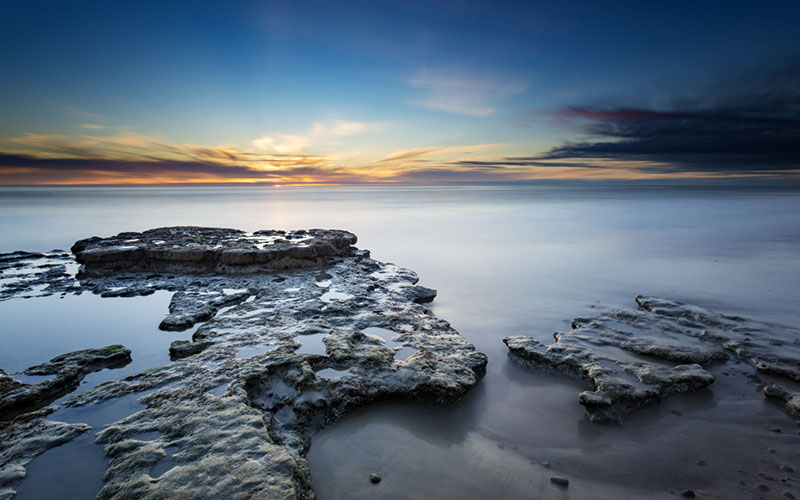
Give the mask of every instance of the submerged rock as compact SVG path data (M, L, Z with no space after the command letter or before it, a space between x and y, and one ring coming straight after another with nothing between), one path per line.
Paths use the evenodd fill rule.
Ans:
M777 335L776 325L768 325L736 316L728 316L697 307L663 299L639 296L635 299L639 306L639 311L619 311L588 318L578 318L572 321L572 331L554 333L555 343L546 346L534 338L520 336L504 338L511 357L532 365L571 375L590 382L594 389L580 393L579 399L592 421L605 422L618 421L635 409L655 403L672 394L695 392L713 383L716 378L704 368L712 364L724 362L732 356L751 364L759 373L800 381L800 350L792 341L798 332ZM794 412L799 398L783 389L766 389L765 395L785 400L788 411Z
M131 351L120 344L106 347L76 351L59 356L45 363L24 370L25 375L54 375L54 377L35 384L24 384L15 380L0 370L0 421L8 419L13 416L41 408L76 389L85 376L92 372L108 368L116 368L124 366L131 362Z
M446 403L460 398L485 372L486 356L478 352L445 321L432 315L420 302L432 300L436 291L415 285L419 279L412 271L370 259L368 252L352 248L356 236L342 231L265 231L249 234L234 230L181 227L83 240L72 247L83 266L74 283L68 279L49 285L44 294L88 291L102 296L146 295L162 289L175 292L161 329L182 329L204 320L189 341L176 341L169 347L173 362L121 380L106 382L67 400L65 406L93 406L130 393L143 393L144 409L110 425L97 435L111 461L100 498L162 498L175 495L188 498L313 498L306 457L312 434L348 410L381 398L398 397ZM172 468L159 475L151 471L168 455ZM0 288L0 298L18 296L18 292L5 293ZM157 432L157 438L139 439Z

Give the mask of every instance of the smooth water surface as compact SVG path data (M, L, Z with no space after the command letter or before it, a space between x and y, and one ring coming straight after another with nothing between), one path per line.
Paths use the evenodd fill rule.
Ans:
M439 290L431 308L490 357L486 376L461 403L447 409L406 402L385 402L358 410L314 436L309 457L318 498L547 498L609 496L617 498L659 497L690 488L722 498L756 492L756 471L800 461L800 440L790 418L744 379L719 374L713 387L696 395L675 397L661 405L639 412L619 427L588 423L576 398L582 384L565 378L532 372L509 361L501 337L525 333L549 342L554 331L569 328L570 319L610 308L633 307L636 294L655 295L754 318L793 324L800 309L800 195L794 190L602 186L347 187L311 188L234 187L172 188L0 188L0 251L68 248L76 239L172 225L224 226L249 230L323 227L346 229L359 235L358 247L370 249L374 258L414 269L423 285ZM2 353L10 346L21 355L3 357L6 369L16 370L51 354L20 339L20 314L9 304L0 304L3 312ZM83 316L52 305L58 300L29 299L31 307L63 319L77 332ZM36 335L59 346L65 353L64 329L41 320ZM555 472L571 479L569 491L555 487L546 479ZM142 314L155 326L166 311L166 299L154 297L162 311ZM108 324L126 328L122 308L108 316ZM136 309L138 299L96 299L98 308L113 300ZM385 479L377 486L368 482L369 472L379 472ZM778 425L783 433L764 431Z

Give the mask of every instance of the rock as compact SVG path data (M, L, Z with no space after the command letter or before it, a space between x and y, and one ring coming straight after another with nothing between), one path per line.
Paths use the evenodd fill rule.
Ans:
M0 301L15 297L25 297L44 296L63 291L77 292L78 286L74 279L74 274L79 266L71 257L58 253L50 253L46 254L25 252L14 252L12 253L0 254L0 274L5 274L4 271L15 270L12 278L5 277L3 285L0 289Z
M433 301L437 294L436 290L420 286L410 286L405 288L404 287L404 292L407 297L411 300L417 303L428 303Z
M99 498L163 498L179 494L188 498L313 498L306 456L313 434L351 409L375 400L396 397L442 403L458 400L484 375L487 359L443 320L435 316L416 299L436 295L432 290L417 286L418 277L413 271L370 259L369 252L352 248L356 237L343 231L264 231L248 234L238 231L201 228L169 228L138 233L123 233L107 240L93 238L76 243L73 249L85 271L51 283L43 294L88 292L103 296L137 296L164 290L174 292L163 326L173 330L203 321L192 336L193 342L177 341L170 346L171 363L121 380L109 381L69 398L63 405L72 407L96 405L132 393L148 393L139 400L146 408L107 426L97 437L111 460ZM155 479L148 474L169 448L174 466ZM0 291L0 298L19 297L25 288ZM143 442L136 437L156 431L161 437ZM414 353L400 358L395 350L401 347ZM66 259L57 261L70 269L77 264ZM284 257L260 255L269 248ZM15 381L0 377L0 383L13 385ZM159 248L172 242L162 254Z
M695 498L696 496L695 492L693 490L689 489L688 489L681 492L681 496L685 498Z
M194 355L200 353L212 344L211 342L194 342L178 340L171 343L169 350L170 358L174 360Z
M371 473L369 477L371 483L375 484L379 483L382 479L380 475L376 473Z
M9 499L15 495L13 485L25 477L25 466L32 460L49 449L65 443L89 430L89 426L84 424L70 424L45 420L46 411L41 411L37 413L30 413L20 417L11 422L0 423L0 499Z
M794 468L792 466L786 465L782 465L780 469L782 472L786 472L789 473L794 472Z
M120 345L113 345L102 348L81 350L61 355L45 363L26 369L24 373L28 375L55 375L52 379L48 379L36 384L21 384L15 380L10 381L9 376L0 370L0 421L7 420L16 415L42 408L62 396L76 389L85 376L92 372L108 368L119 368L131 362L131 351Z
M87 272L126 271L252 272L259 269L282 269L312 267L323 264L331 257L348 254L357 240L356 236L346 231L315 229L304 231L261 231L249 233L233 229L209 228L184 226L160 228L137 233L129 232L106 238L93 237L76 242L71 249L77 260Z
M183 398L177 390L149 401L148 408L104 429L98 434L97 441L105 445L106 455L112 460L106 475L106 483L96 497L100 499L135 498L156 500L175 497L175 491L188 498L250 498L254 499L295 498L308 498L310 482L307 474L287 450L272 440L264 424L264 414L248 405L246 393L241 388L227 398L202 397ZM149 476L150 469L163 457L166 446L180 449L172 456L177 464L154 481ZM138 441L134 436L154 429L160 429L165 437L154 441Z
M569 481L566 477L555 475L550 477L550 482L559 486L564 487L568 487L569 483Z
M83 375L106 368L118 368L131 362L131 351L121 345L113 345L105 347L81 350L72 352L58 356L48 362L25 369L25 375L58 375L76 370L80 371Z
M727 361L730 355L748 362L759 372L800 381L800 357L791 349L783 348L797 332L735 316L726 316L697 307L657 298L639 296L635 299L639 306L639 311L618 311L587 318L578 318L572 321L572 331L554 333L555 343L546 346L534 338L520 336L504 338L511 358L532 366L570 375L591 382L594 390L582 392L578 397L593 422L618 422L635 409L654 404L675 393L690 393L703 389L716 380L705 368L713 364ZM763 390L766 396L784 399L788 412L800 415L800 398L777 386L769 386Z
M172 297L169 308L170 312L160 323L159 329L169 331L181 331L189 328L198 322L206 321L212 317L222 308L238 304L249 298L251 294L247 291L241 291L232 293L210 294L206 292L196 290L192 292L177 291ZM198 298L196 294L204 294Z
M773 384L763 387L762 391L766 397L770 398L783 400L785 404L785 409L792 415L796 417L800 417L800 392L792 392L788 389L782 386Z

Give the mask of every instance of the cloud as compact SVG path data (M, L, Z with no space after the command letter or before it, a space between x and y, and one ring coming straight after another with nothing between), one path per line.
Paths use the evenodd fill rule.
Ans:
M231 182L267 182L272 184L295 183L328 183L359 182L359 176L345 170L330 167L318 162L288 161L280 162L268 169L257 165L239 164L224 164L213 161L161 159L147 160L84 158L39 158L0 152L0 182L8 184L40 184L45 179L47 183L66 184L162 183Z
M253 146L262 150L283 154L301 153L312 147L322 145L338 145L335 139L359 135L380 130L386 127L384 123L347 121L336 121L331 123L314 122L308 132L304 134L292 134L274 133L262 136L252 141Z
M288 155L245 150L231 146L204 146L176 143L131 132L112 135L90 135L70 136L54 134L27 134L0 141L0 184L77 183L132 183L257 181L286 182L301 175L307 180L312 173L308 168L316 169L316 178L329 180L342 177L336 165L329 164L324 157L312 155ZM7 149L1 148L4 141Z
M131 132L110 135L49 135L28 133L0 142L0 184L102 184L198 182L261 182L275 184L309 184L429 182L476 181L481 179L506 180L525 174L521 169L499 163L493 166L484 155L507 144L453 145L398 151L377 160L339 153L328 155L293 154L248 150L232 146L206 146L176 143ZM315 133L329 137L345 137L357 134L367 129L357 122L337 122L320 129ZM3 150L3 142L14 148Z
M488 143L484 144L449 146L444 146L405 150L394 152L380 159L377 163L384 165L393 164L407 165L416 162L426 162L433 158L440 159L447 157L470 155L502 147L506 145L502 143Z
M754 175L791 173L800 173L800 66L725 83L712 89L703 97L678 101L675 105L661 108L582 106L551 112L533 112L537 115L550 116L586 134L592 139L563 145L534 158L540 160L610 159L625 162L646 162L635 167L640 172L666 174Z
M494 112L496 104L503 99L520 92L526 87L522 83L507 80L469 77L459 73L422 68L408 83L415 88L422 89L423 97L410 101L414 105L457 114L479 117L486 116Z
M75 107L61 104L57 106L61 111L80 116L96 121L101 121L105 118L102 115Z
M88 123L86 124L81 124L80 127L86 129L90 129L95 130L100 129L104 129L105 127L101 125Z
M109 184L217 182L258 182L276 184L432 183L451 182L503 182L534 179L597 176L604 172L616 173L604 160L586 159L579 162L546 160L528 156L498 156L493 153L509 144L495 143L439 146L397 151L376 159L367 158L360 154L338 152L324 155L278 153L232 146L208 146L177 143L128 131L109 135L91 135L27 134L0 141L0 184ZM353 122L342 122L325 127L325 134L330 137L354 135L365 129Z

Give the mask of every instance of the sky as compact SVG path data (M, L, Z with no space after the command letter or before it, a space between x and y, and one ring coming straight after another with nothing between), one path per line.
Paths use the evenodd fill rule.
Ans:
M757 178L797 178L800 169L800 2L640 2L506 2L424 1L372 2L168 1L107 2L4 0L0 4L0 184L136 184L245 182L277 185L377 183L416 184L532 181L546 179L617 179L732 178L747 182Z

